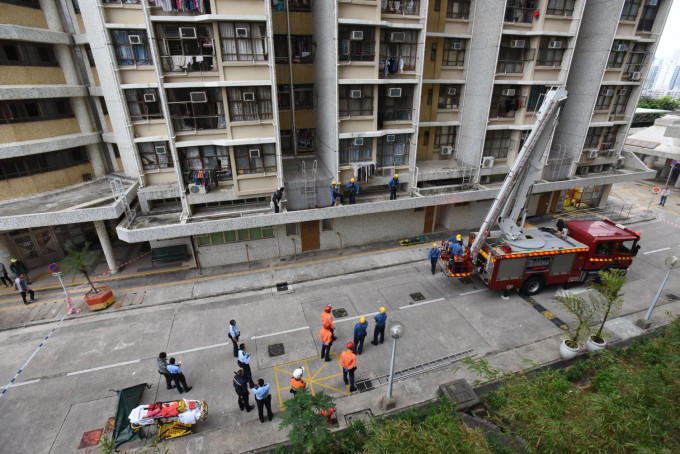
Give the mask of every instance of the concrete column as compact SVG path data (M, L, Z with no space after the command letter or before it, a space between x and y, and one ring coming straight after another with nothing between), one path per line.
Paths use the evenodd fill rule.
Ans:
M680 188L680 176L679 176L676 181L673 187L677 189L678 188Z
M115 258L112 247L105 225L103 221L94 221L94 225L101 245L103 250L107 265L111 271L111 274L115 274L119 271L116 268L117 264Z
M650 155L645 158L644 162L649 168L653 168L654 164L656 163L657 157L652 155Z
M8 271L8 274L10 274L9 269L9 264L12 257L12 249L11 244L7 236L6 232L0 232L0 261L4 264Z

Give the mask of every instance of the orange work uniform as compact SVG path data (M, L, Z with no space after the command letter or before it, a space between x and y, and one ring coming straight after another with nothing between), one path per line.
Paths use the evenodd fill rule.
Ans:
M329 323L331 324L331 330L332 330L336 329L333 323L333 318L331 313L326 312L322 312L321 317L321 321L322 325L326 325L324 324Z
M294 377L291 377L290 384L291 384L291 388L290 392L294 394L299 390L302 388L306 388L306 382L303 377L299 379L299 380Z
M350 393L351 392L356 390L355 385L354 376L356 368L356 355L351 350L347 350L342 353L340 357L340 361L343 367L343 380L346 385L350 385L349 386Z
M329 356L332 343L332 333L329 329L321 328L319 335L320 339L322 343L321 354L321 359L325 359L326 362L331 361Z

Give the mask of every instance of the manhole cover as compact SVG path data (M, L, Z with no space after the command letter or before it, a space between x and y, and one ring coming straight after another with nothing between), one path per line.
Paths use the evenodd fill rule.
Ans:
M425 297L419 292L417 292L409 295L415 301L420 301L425 299Z
M680 299L678 296L672 293L667 293L666 296L670 301L676 301Z
M343 308L332 309L332 313L335 318L340 318L345 317L348 315L347 311Z
M468 285L466 284L470 284L474 281L468 277L463 277L459 278L459 280L462 284Z
M268 346L268 352L270 357L274 357L283 355L285 353L285 349L283 343L276 343L278 344L273 344Z
M363 410L345 415L345 418L347 425L351 425L353 422L361 420L367 422L371 419L373 415L371 409Z
M368 391L374 388L374 386L371 380L363 380L365 381L357 382L356 385L357 389L359 392L363 392Z
M283 282L281 283L277 283L276 286L277 291L286 291L288 290L288 286L287 282Z

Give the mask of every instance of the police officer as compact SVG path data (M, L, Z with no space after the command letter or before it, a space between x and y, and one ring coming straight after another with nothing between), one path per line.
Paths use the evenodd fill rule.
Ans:
M334 334L335 327L333 323L333 317L331 312L332 308L330 305L327 305L321 315L321 321L322 325L326 325L325 324L330 322L331 326L330 328L332 336L332 340L336 340L336 338Z
M322 343L321 354L321 359L325 359L326 363L327 362L331 361L329 356L332 343L332 339L331 324L328 322L326 322L320 331L319 336Z
M384 344L384 334L387 316L385 307L380 307L379 314L375 315L374 319L376 323L374 331L374 337L371 343L374 345L378 345L378 337L380 334L380 344Z
M294 396L300 390L306 388L306 382L302 375L303 375L304 367L294 369L293 375L290 381L291 387L290 391Z
M354 376L356 368L356 356L354 352L354 345L351 341L346 344L347 350L343 351L340 357L340 361L342 365L343 369L343 380L346 385L349 385L350 392L356 391L355 382ZM348 379L348 374L349 376L349 382Z
M431 265L431 270L433 276L435 273L437 263L441 255L441 253L438 247L437 243L433 243L428 255L428 260L430 261Z
M388 182L388 186L390 190L390 200L396 200L397 198L397 190L401 191L402 189L399 182L399 175L395 174L393 178Z
M355 204L356 202L356 195L358 195L359 191L359 187L355 182L355 178L351 178L350 181L346 186L349 192L350 204Z
M264 416L264 407L266 407L268 416L268 420L271 421L273 417L271 406L271 394L269 393L270 385L260 378L257 383L257 386L253 389L253 393L255 396L256 404L258 409L258 413L261 423L265 423Z
M238 357L238 344L240 332L236 325L236 320L230 320L229 332L228 336L231 340L233 344L233 351L234 357Z
M361 355L365 338L367 335L367 330L368 324L366 321L365 317L361 316L358 323L355 325L354 332L354 342L355 348L354 352L358 355Z
M249 405L249 394L246 378L243 370L239 369L235 374L233 381L233 384L238 397L238 402L241 412L245 409L248 413L256 407Z
M340 203L340 204L344 204L344 198L342 194L339 190L337 186L337 182L333 179L330 189L330 193L332 201L332 202L331 206L335 206L337 201L338 199Z
M251 369L249 364L251 360L251 355L245 351L245 345L246 344L242 343L238 352L238 363L239 367L241 367L244 372L246 379L249 384L250 388L254 388L256 383L252 380L252 376Z

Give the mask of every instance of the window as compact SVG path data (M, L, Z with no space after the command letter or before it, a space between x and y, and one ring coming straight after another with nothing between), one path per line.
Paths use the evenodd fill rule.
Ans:
M440 11L441 7L441 0L434 0L434 5L433 7L434 11Z
M573 15L575 0L549 0L548 3L546 13L548 15L553 15L569 17Z
M413 85L381 85L381 94L379 102L379 112L383 114L383 121L412 120L413 102ZM400 89L400 96L395 96L398 92Z
M597 111L605 111L609 110L614 95L616 91L616 87L611 85L604 85L600 87L600 91L597 98L594 110Z
M164 72L213 71L214 43L211 26L192 23L182 24L169 24L163 23L156 26L156 30L162 67Z
M430 57L431 61L436 61L437 53L437 49L438 45L437 42L432 42L431 45L431 50Z
M393 137L383 136L378 139L377 160L377 167L392 167L402 165L408 165L410 142L410 134L397 134Z
M292 63L309 63L313 62L312 47L313 40L311 35L291 35ZM289 59L288 50L287 35L274 35L274 53L276 63L287 63Z
M274 227L254 227L256 228L245 229L234 231L218 232L202 235L196 235L195 238L199 247L204 246L210 246L242 241L250 241L262 239L274 238Z
M507 74L508 73L522 73L523 71L525 62L533 59L535 51L529 48L529 39L525 36L503 36L500 46L497 67L497 73Z
M414 30L396 29L389 28L381 30L380 62L386 62L390 57L396 59L399 63L403 63L403 71L415 71L416 63L417 48L418 32ZM391 71L385 70L380 74L386 75ZM395 67L397 66L397 62L395 62Z
M374 89L373 85L339 85L339 117L373 116Z
M85 48L86 55L87 57L88 63L91 68L96 66L95 62L90 45L86 43Z
M560 67L562 64L564 54L568 45L567 37L551 37L545 36L541 38L536 64L538 66L543 66Z
M29 43L2 40L0 43L0 66L25 66L48 67L55 67L59 66L55 55L52 46L47 44Z
M642 1L643 0L625 0L622 11L620 19L622 21L636 21L637 17Z
M461 19L469 19L470 4L470 0L448 0L446 14L446 18Z
M222 47L222 58L226 61L264 61L268 60L268 54L266 42L266 24L258 22L243 22L239 23L223 22L219 24L219 29Z
M616 95L614 99L612 113L617 116L624 115L630 99L633 87L631 86L619 86L616 91Z
M651 56L651 53L649 49L650 45L643 43L633 43L628 56L628 60L623 71L624 75L629 76L636 72L641 72Z
M622 254L632 254L633 250L637 249L636 248L636 240L630 240L626 241L622 241L619 245L618 251Z
M430 131L428 130L423 133L423 144L424 146L428 146L429 145L430 135Z
M444 46L442 66L446 66L463 67L465 62L465 56L466 40L460 39L450 39L448 38L444 40Z
M151 170L169 168L173 168L172 156L167 142L139 142L137 145L144 170Z
M426 101L427 105L432 105L433 95L433 89L431 88L430 87L427 91L427 97Z
M285 224L286 231L286 235L289 236L294 236L298 234L298 224L296 223Z
M631 47L631 41L615 40L608 58L607 69L612 68L621 68L626 58L628 51Z
M512 23L532 23L536 9L535 2L534 0L507 0L504 21Z
M118 147L117 144L115 144L111 143L110 146L112 147L114 155L115 158L118 159L120 158L120 152Z
M339 166L347 166L353 163L366 162L372 161L372 138L365 137L358 140L354 139L340 139L339 144Z
M584 149L593 149L599 146L601 135L602 137L603 128L599 127L590 127L587 132L586 139L584 145Z
M438 107L440 109L459 109L459 103L462 87L463 86L459 84L455 85L446 85L442 84L439 86Z
M31 8L37 9L41 9L39 4L39 0L0 0L0 3L3 3L16 5Z
M314 106L313 88L313 84L302 84L294 86L294 94L295 110L313 110ZM287 110L291 110L290 101L290 85L279 85L277 90L278 94L278 104L279 110L285 111Z
M365 27L340 25L338 32L338 52L340 61L375 61L375 27Z
M387 14L417 15L420 11L419 2L418 0L387 0L382 2L381 12ZM440 0L435 0L435 8L437 8L437 5ZM436 12L440 9L435 9Z
M499 159L503 159L507 158L508 152L512 144L511 136L513 131L507 130L489 130L486 134L483 151L483 156L490 156Z
M200 88L171 88L166 90L168 99L168 105L173 125L175 131L203 130L216 129L225 129L226 125L224 113L224 106L222 96L222 92L220 88L212 88L202 87Z
M457 135L458 127L456 126L443 126L439 127L436 127L435 130L434 149L440 149L444 146L448 146L455 147L455 143Z
M615 148L617 136L619 132L619 125L603 128L603 139L600 145L599 149L600 151L611 150Z
M332 219L322 219L322 231L332 231L333 229Z
M644 32L651 32L654 24L657 12L657 6L646 5L643 9L638 23L637 30Z
M102 114L105 115L109 115L108 109L104 97L98 97L102 111Z
M526 97L521 97L522 87L515 85L505 85L501 86L497 85L494 88L491 103L489 119L493 119L514 118L517 111L526 106Z
M179 154L182 165L182 169L185 173L197 170L216 170L219 181L227 181L232 179L232 172L229 151L228 147L224 146L205 145L201 146L186 147L179 149ZM189 183L193 182L189 178Z
M250 174L259 174L267 172L276 172L276 155L275 144L269 144L247 145L234 147L237 175Z
M294 139L292 130L280 130L280 136L281 150L282 156L295 156Z
M613 243L608 241L606 242L601 242L596 245L595 252L596 255L606 255L606 256L610 255L613 251Z
M301 153L310 152L315 151L315 128L308 128L306 129L297 129L297 151Z
M148 88L146 89L129 89L124 91L127 102L131 120L134 121L156 119L163 118L157 88Z
M227 88L229 111L231 121L253 121L271 119L273 115L272 110L271 88L268 86L258 86L256 87L231 87Z
M21 157L4 159L0 160L0 180L6 180L45 173L68 168L87 163L89 162L86 150L82 147L81 147Z
M112 30L111 33L118 64L120 66L148 65L152 64L146 32L141 30Z
M71 108L69 99L65 98L58 98L46 100L28 100L0 102L0 124L10 124L52 120L66 118L73 118L74 114Z
M539 110L543 102L545 95L548 91L548 87L536 85L531 87L529 98L527 105L527 112L533 112Z
M288 7L289 11L307 12L311 11L311 4L312 0L288 0Z

